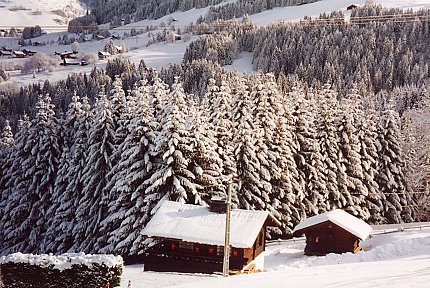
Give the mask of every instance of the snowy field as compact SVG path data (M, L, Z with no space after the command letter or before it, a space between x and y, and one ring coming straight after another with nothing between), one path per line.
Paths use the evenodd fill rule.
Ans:
M363 251L358 253L332 254L322 257L303 255L305 243L304 238L297 238L290 240L269 243L266 253L266 272L247 275L232 276L225 279L217 275L143 272L143 265L126 266L122 279L121 288L126 288L130 279L132 288L167 287L174 286L178 288L220 288L224 287L247 288L270 288L291 286L300 287L351 287L355 288L368 287L429 287L430 279L430 223L412 223L414 224L374 226L373 236L362 243Z

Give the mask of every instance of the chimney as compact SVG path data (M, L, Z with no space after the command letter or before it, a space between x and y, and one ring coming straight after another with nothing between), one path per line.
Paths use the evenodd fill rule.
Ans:
M225 196L212 196L211 201L210 199L209 211L212 212L219 213L221 214L226 213L227 205L227 200Z

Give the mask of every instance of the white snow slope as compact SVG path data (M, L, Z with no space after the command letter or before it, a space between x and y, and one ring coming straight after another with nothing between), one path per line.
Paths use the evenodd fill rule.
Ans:
M266 272L247 275L233 276L226 278L215 275L142 272L142 265L126 266L120 288L126 288L130 280L133 288L159 287L196 288L220 288L229 287L242 288L321 287L346 287L350 288L367 287L429 287L430 279L430 223L381 226L374 226L373 236L362 243L363 250L357 254L348 253L342 254L331 254L321 257L303 255L305 243L303 238L270 243L267 248L265 261L266 267ZM422 228L412 228L412 226L419 226ZM389 233L383 235L384 231ZM404 231L400 228L405 227Z
M68 21L78 16L86 14L86 6L78 0L0 0L0 20L1 18L0 26L4 27L17 26L15 27L29 26L33 26L37 25L42 26L63 25L67 25Z

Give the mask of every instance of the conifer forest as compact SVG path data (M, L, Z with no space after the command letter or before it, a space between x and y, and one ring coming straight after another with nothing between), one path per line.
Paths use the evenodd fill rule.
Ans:
M271 238L289 238L294 226L307 217L340 208L372 224L430 221L430 10L398 11L368 5L353 11L350 24L344 23L341 11L296 23L279 23L263 27L254 26L248 19L232 20L227 11L213 9L200 21L216 33L206 33L190 25L187 32L205 35L193 41L186 50L182 63L156 70L121 58L110 59L105 69L94 68L90 74L76 73L61 81L6 90L0 92L0 256L15 252L60 254L67 252L106 253L137 255L144 251L147 244L140 233L164 199L207 206L212 196L223 196L232 180L234 208L270 211L283 225L270 231ZM256 74L243 75L225 70L223 66L230 64L243 52L251 53ZM146 18L162 12L163 1L159 9L139 8L135 17ZM98 22L113 21L100 5L94 12ZM394 22L389 16L377 21L362 21L363 17L399 14ZM123 12L109 12L119 17L135 4L128 0ZM245 9L237 3L238 14ZM186 5L187 1L176 1L178 5Z

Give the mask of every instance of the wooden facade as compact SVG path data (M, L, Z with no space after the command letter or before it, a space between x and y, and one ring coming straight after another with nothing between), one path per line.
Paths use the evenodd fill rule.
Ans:
M305 255L313 256L311 255L322 256L331 253L343 253L350 252L355 253L361 250L359 244L360 238L330 221L324 221L326 222L319 223L294 232L294 236L300 236L305 234L306 240Z
M145 253L144 268L145 271L173 272L202 273L207 273L222 272L223 268L223 263L224 247L222 246L195 243L174 239L159 239L159 243L151 248ZM267 225L264 225L260 231L252 247L248 248L241 248L231 247L230 252L230 271L240 271L246 267L252 261L263 252L265 251L266 231Z

